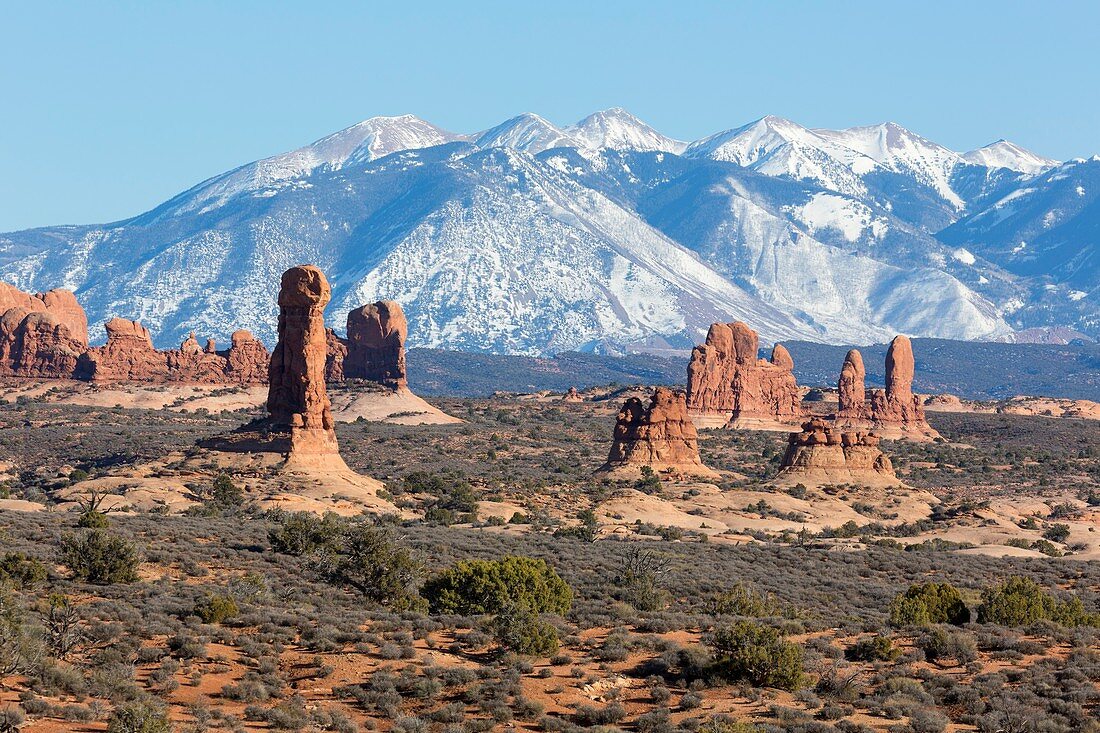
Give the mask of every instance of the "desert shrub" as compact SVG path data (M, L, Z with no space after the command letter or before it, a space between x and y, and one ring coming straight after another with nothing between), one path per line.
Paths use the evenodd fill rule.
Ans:
M916 646L923 651L927 660L931 662L939 663L946 659L953 659L959 666L974 660L977 655L977 644L971 635L960 631L949 631L941 626L930 629L917 639Z
M549 657L557 651L559 646L557 630L554 626L542 620L528 608L522 605L510 605L497 614L491 624L494 637L504 648L519 654L543 657Z
M576 724L585 727L605 726L614 725L626 717L627 711L620 703L613 701L603 707L584 704L577 706L572 718Z
M957 588L947 583L935 583L913 584L904 592L895 597L890 609L890 623L894 626L922 626L938 623L960 625L970 622L970 613Z
M221 473L216 476L211 485L209 502L219 508L229 509L241 506L244 502L244 493L239 487L235 485L229 475Z
M280 553L296 556L306 556L321 550L335 551L339 546L346 523L336 514L329 512L320 517L315 514L305 511L279 515L276 525L269 530L268 537L273 550Z
M748 621L742 621L732 625L720 628L716 631L710 645L714 654L714 659L711 668L714 673L729 680L747 680L758 686L795 690L801 686L804 678L802 649L798 646L786 640L778 631L770 627Z
M892 661L898 657L900 653L894 646L890 638L882 635L861 639L854 644L845 651L845 657L851 661Z
M498 613L510 606L522 606L534 613L567 613L572 603L572 590L544 560L520 556L509 556L496 560L477 560L463 561L429 579L424 586L423 593L433 613L445 613L467 615Z
M0 582L6 582L19 589L33 588L46 580L48 574L45 565L36 559L32 558L21 552L7 552L0 560Z
M7 707L0 711L0 733L17 733L24 725L26 718L22 709Z
M711 605L711 612L715 615L729 615L749 617L763 617L776 615L780 610L778 605L769 594L759 592L750 586L739 581L728 590L716 597Z
M388 529L367 524L357 524L346 530L339 552L326 567L328 576L336 581L350 586L375 603L398 610L405 610L416 607L420 601L415 589L423 571L420 562L414 558L408 549L394 540Z
M211 595L197 603L193 610L195 615L199 617L204 623L217 624L239 615L239 607L232 596L221 594Z
M1066 626L1078 626L1083 625L1100 626L1100 614L1087 612L1079 598L1073 597L1063 602L1045 591L1034 581L1027 577L1015 576L1000 584L983 589L977 619L981 623L994 623L1006 626L1023 626L1044 620L1048 620Z
M81 528L92 529L104 529L109 527L110 521L106 513L95 510L89 510L82 513L78 519L77 526Z
M149 702L139 701L125 704L114 711L110 718L107 729L108 733L170 733L172 726L165 710L161 707Z
M614 579L615 584L619 590L617 597L637 610L646 612L660 610L668 604L670 595L662 586L662 578L668 571L670 559L648 550L631 548L623 558Z
M77 578L97 585L108 585L118 583L129 583L137 580L137 568L140 562L137 550L133 544L102 529L94 529L80 536L70 535L62 538L60 546L60 559L73 573Z

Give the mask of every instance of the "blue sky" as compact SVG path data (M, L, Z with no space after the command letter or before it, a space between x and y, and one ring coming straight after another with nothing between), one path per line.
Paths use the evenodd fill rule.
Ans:
M105 222L137 214L210 176L249 161L297 147L370 116L412 113L454 131L482 130L520 112L533 111L564 125L596 110L621 105L672 137L691 140L774 113L809 126L838 127L893 120L954 149L970 149L1003 136L1047 156L1066 158L1100 153L1100 63L1094 42L1100 22L1100 3L682 2L327 2L60 2L0 0L0 231L52 224Z

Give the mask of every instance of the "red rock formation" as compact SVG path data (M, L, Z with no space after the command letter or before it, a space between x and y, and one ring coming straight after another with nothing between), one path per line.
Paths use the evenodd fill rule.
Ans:
M879 438L869 433L841 431L818 417L803 423L801 432L791 433L788 447L776 481L780 483L803 483L807 485L818 485L832 483L845 483L869 486L887 486L900 484L889 460L878 447Z
M0 319L0 375L30 378L70 378L74 372L79 357L84 347L80 341L73 338L68 328L52 313L45 311L28 311L22 307L9 308Z
M732 427L776 428L799 419L803 414L796 380L793 374L793 362L788 351L778 344L774 347L770 361L757 359L758 335L744 323L736 322L731 324L716 323L711 326L704 344L695 348L689 363L687 401L688 407L705 425L718 420Z
M876 433L884 437L923 440L932 440L940 436L927 422L922 402L912 391L912 382L915 370L915 360L910 339L902 334L893 339L887 353L885 365L886 375L886 390L872 390L871 399L871 417L874 423Z
M104 346L88 348L87 318L72 292L58 289L32 296L0 282L0 375L33 378L77 378L98 381L134 381L160 383L259 384L266 382L269 357L266 348L246 331L238 331L228 352L218 352L212 338L202 348L192 332L176 351L159 351L154 348L148 330L138 322L116 318L106 324L107 342Z
M67 378L72 376L79 356L87 346L87 323L83 312L72 293L65 290L55 290L36 295L25 293L5 283L0 283L0 375L34 378Z
M789 372L793 372L794 366L793 359L787 349L781 343L776 343L773 347L770 360L772 364L780 368Z
M668 472L701 476L713 476L718 475L702 464L699 454L696 429L688 415L685 393L658 386L654 392L647 407L638 397L630 397L620 410L614 431L612 447L603 470L614 471L640 471L644 465L658 472Z
M348 352L344 367L346 377L376 381L397 388L407 386L405 359L405 345L408 330L407 321L400 305L393 300L382 300L350 311L347 318L347 340Z
M225 352L212 351L213 341L208 341L207 348L202 348L193 333L183 342L178 350L159 351L154 347L148 330L138 322L117 318L106 323L107 343L102 347L92 347L81 357L76 377L99 382L136 382L204 384L263 384L266 380L269 357L266 348L246 331L234 332L231 348Z
M866 399L865 379L866 373L861 353L853 348L846 354L838 383L838 399L837 420L839 424L864 427L870 427L871 411Z
M72 292L64 289L55 289L35 296L44 303L47 311L54 315L60 324L66 327L70 338L86 347L88 343L88 324L86 315L83 309Z
M326 358L325 377L327 382L341 382L345 380L344 363L348 353L347 342L339 337L333 329L326 329L326 347L327 353Z
M278 301L280 308L278 327L278 342L271 356L269 371L269 391L267 405L272 425L291 430L291 456L339 455L330 404L325 386L326 334L323 315L325 307L331 298L331 289L321 270L309 264L291 268L283 274Z
M91 347L81 358L77 376L95 381L140 381L163 382L169 381L168 361L165 355L154 348L149 331L138 322L114 317L105 324L107 342L103 347Z
M326 363L326 378L330 381L342 381L346 379L360 379L377 382L393 389L407 389L405 345L407 337L407 322L400 304L390 300L382 300L350 311L347 317L346 327L347 339L341 339L332 331L328 330L328 355Z
M231 335L231 348L225 353L226 359L226 376L229 382L243 384L261 384L266 383L270 360L270 356L264 344L257 339L247 330L238 330Z

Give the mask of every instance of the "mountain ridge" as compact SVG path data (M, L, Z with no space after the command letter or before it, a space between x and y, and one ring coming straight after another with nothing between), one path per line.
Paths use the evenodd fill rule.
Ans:
M766 339L801 338L824 342L869 342L899 331L919 336L1000 339L1021 328L1070 327L1092 334L1096 313L1088 292L1060 286L1059 276L1076 284L1091 258L1071 273L1042 263L1022 273L999 248L970 244L960 225L999 203L1065 163L1026 174L1047 160L1004 141L967 153L955 153L893 123L837 131L815 130L772 116L691 143L669 139L622 108L611 108L563 128L529 112L472 135L450 132L412 115L371 118L308 145L213 176L142 215L106 225L55 227L0 234L0 277L26 290L60 286L76 289L96 322L116 314L144 320L166 345L193 329L222 338L235 327L249 327L265 338L272 278L286 266L309 260L329 269L334 283L334 324L350 307L384 296L405 301L415 345L509 353L543 354L572 349L619 352L643 349L685 349L700 339L710 320L748 319Z

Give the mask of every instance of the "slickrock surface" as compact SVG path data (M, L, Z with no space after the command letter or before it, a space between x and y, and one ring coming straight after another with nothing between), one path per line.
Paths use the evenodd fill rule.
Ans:
M878 437L864 432L842 431L819 418L814 418L802 424L802 431L790 434L788 447L776 483L787 484L802 483L808 486L817 486L825 484L852 484L874 487L901 485L887 456L880 450Z
M687 406L696 422L701 427L727 426L766 429L787 429L803 416L798 387L793 372L793 361L788 351L778 343L773 349L771 360L758 359L759 336L743 322L729 324L715 323L710 327L705 343L693 349L688 369Z
M707 477L716 477L717 473L703 465L699 455L697 431L688 415L685 394L665 387L657 387L647 405L637 397L630 397L620 410L614 430L612 445L607 462L600 470L623 473L639 473L645 465L655 472Z

